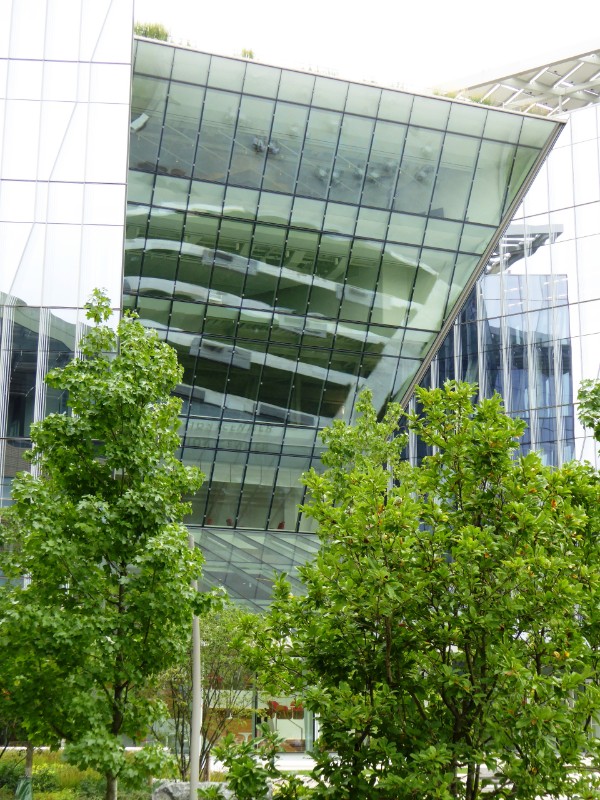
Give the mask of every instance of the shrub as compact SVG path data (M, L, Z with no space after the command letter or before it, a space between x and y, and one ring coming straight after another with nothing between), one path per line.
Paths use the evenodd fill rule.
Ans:
M223 795L221 792L220 787L213 785L202 789L198 789L198 797L201 800L223 800Z
M276 800L299 800L310 797L312 793L312 788L307 785L298 775L287 775L282 781L275 786L273 795Z
M64 788L60 789L51 791L47 791L43 793L43 800L77 800L78 795L74 789L70 788Z
M104 777L99 775L94 776L87 776L82 779L77 788L79 797L84 798L88 798L103 797L105 792L106 782Z
M16 788L18 781L24 774L24 762L14 757L3 758L0 762L0 787L4 787L13 792Z
M56 763L56 773L60 789L75 789L79 795L81 785L87 781L91 781L95 785L101 779L98 773L91 769L82 771L73 765L61 761ZM101 794L104 790L102 784L99 790Z
M57 773L57 769L56 765L42 764L33 765L32 784L33 790L37 792L56 792L61 789Z

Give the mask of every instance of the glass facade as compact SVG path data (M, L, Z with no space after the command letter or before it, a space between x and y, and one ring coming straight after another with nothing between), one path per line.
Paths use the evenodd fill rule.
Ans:
M233 596L259 605L267 601L272 572L288 571L311 556L316 546L309 522L297 510L303 496L300 474L320 462L319 430L336 419L351 420L357 393L368 384L380 409L392 398L403 399L493 248L498 232L514 212L520 195L559 132L559 123L436 98L419 96L195 52L146 40L135 41L135 67L131 68L132 2L76 3L68 21L60 25L56 0L35 0L35 13L12 1L0 44L0 76L2 121L0 219L0 503L9 503L11 477L24 466L30 423L64 407L64 398L44 386L44 374L76 353L84 317L82 307L94 287L106 288L116 307L133 308L177 350L185 375L176 393L183 399L181 459L200 466L207 477L187 520L208 557L204 582L227 584Z
M118 312L121 298L131 74L133 0L70 1L67 14L60 0L8 0L3 4L0 37L0 310L0 505L10 502L10 484L15 472L29 467L21 456L27 448L30 423L64 407L64 399L44 384L43 377L50 368L65 363L75 351L83 317L82 307L95 287L104 287Z
M175 347L186 372L177 393L183 398L181 459L200 466L207 476L188 521L207 554L206 583L223 582L240 598L261 604L273 571L287 571L315 550L309 521L297 512L304 493L299 478L306 469L319 466L319 430L336 419L351 420L357 392L369 385L380 410L392 398L403 399L450 317L492 250L499 229L510 219L524 183L537 167L560 127L556 122L336 80L139 40L134 59L123 302Z
M600 378L600 280L597 262L600 256L600 106L594 104L571 113L565 128L516 213L508 231L435 358L425 380L428 385L440 385L449 377L476 381L485 397L498 390L508 411L528 422L521 449L540 451L545 462L556 465L575 458L597 463L597 445L576 419L576 394L582 378ZM420 456L413 447L412 458Z

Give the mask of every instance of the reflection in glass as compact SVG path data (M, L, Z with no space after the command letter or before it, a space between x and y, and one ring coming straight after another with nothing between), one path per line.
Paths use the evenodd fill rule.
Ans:
M127 243L124 303L139 310L145 320L175 347L185 372L177 393L182 399L183 461L200 465L208 481L193 500L191 518L208 560L206 580L225 581L236 596L261 605L269 596L271 567L287 571L314 552L314 522L299 515L297 507L303 496L301 472L319 464L319 430L335 419L350 420L359 388L370 384L378 408L405 392L489 244L519 182L556 124L548 120L524 133L520 116L485 109L226 58L183 55L175 48L172 79L136 75ZM470 375L476 362L477 326L470 318L448 347L438 374L449 375L458 364ZM508 353L509 339L490 323L489 332L501 339ZM497 386L504 374L499 366L486 383ZM526 362L542 366L546 355ZM550 391L542 379L538 393Z

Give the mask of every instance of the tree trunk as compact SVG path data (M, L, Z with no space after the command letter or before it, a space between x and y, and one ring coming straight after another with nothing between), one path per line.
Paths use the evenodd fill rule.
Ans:
M200 757L200 781L210 781L210 749L202 747Z
M24 773L26 779L31 780L32 778L33 766L34 752L34 748L32 744L28 740L26 748L26 753Z
M106 787L105 800L117 800L117 776L107 771L106 776Z

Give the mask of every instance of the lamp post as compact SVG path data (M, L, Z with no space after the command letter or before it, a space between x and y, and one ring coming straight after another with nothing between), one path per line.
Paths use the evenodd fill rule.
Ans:
M199 618L194 614L192 624L192 713L190 729L190 800L197 800L197 794L199 782L199 771L200 745L202 722L202 697L201 674L201 652ZM190 533L189 538L189 546L191 550L195 547L195 539ZM192 580L192 589L198 590L198 580Z

